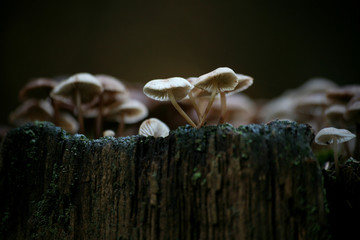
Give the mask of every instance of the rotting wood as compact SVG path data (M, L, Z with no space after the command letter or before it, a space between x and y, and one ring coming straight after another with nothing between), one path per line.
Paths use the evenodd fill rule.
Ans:
M188 126L172 131L168 138L159 138L135 136L119 138L108 137L92 140L78 134L69 135L59 128L45 122L30 124L10 131L2 143L1 152L0 212L2 238L21 239L270 239L328 239L327 224L321 171L312 153L310 145L314 135L308 125L285 121L275 121L268 124L250 125L234 128L228 124L195 129Z

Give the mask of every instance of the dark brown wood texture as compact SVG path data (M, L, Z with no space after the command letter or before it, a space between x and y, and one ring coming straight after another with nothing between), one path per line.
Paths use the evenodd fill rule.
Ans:
M23 239L287 239L327 239L325 205L321 171L312 153L310 144L314 136L309 126L286 121L276 121L265 125L251 125L234 128L229 125L212 126L199 129L181 127L174 131L166 138L158 138L134 136L121 138L105 138L90 140L82 135L69 135L51 124L42 122L28 125L10 131L2 143L1 154L0 210L2 238Z

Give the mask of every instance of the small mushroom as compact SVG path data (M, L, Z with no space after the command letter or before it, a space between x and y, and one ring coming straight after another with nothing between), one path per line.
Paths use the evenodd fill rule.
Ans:
M117 121L119 124L116 134L119 137L123 135L124 129L125 124L131 124L136 123L148 116L148 110L146 106L141 102L137 100L133 99L129 99L125 102L120 104L114 105L113 106L106 109L104 109L104 114L106 118L107 119L111 119Z
M181 115L191 126L196 127L195 123L191 120L189 116L184 112L177 102L181 100L186 97L193 87L186 79L179 77L172 77L174 78L162 79L157 79L149 81L144 87L143 90L144 94L150 98L159 101L171 101L171 102L175 108Z
M103 137L114 137L115 136L115 132L112 130L111 129L103 131Z
M231 69L227 67L220 67L206 74L200 76L194 84L195 87L200 88L211 93L211 97L206 108L204 113L198 126L199 127L203 126L208 114L215 99L216 93L220 93L221 104L222 106L222 111L220 117L221 120L226 109L226 92L234 90L238 82L238 78L235 72Z
M161 137L167 137L169 134L170 130L168 126L163 122L156 118L151 118L142 122L139 129L139 135L146 136Z
M57 126L58 126L62 128L68 132L73 134L79 131L79 124L74 117L70 113L66 112L60 112Z
M23 87L21 89L19 93L19 97L20 101L24 101L31 98L34 99L45 99L49 97L52 90L56 85L56 81L52 79L46 78L39 78L32 80L29 82Z
M355 96L354 96L347 105L345 114L345 118L349 121L355 124L356 138L355 148L354 153L354 157L358 160L360 160L360 94Z
M43 100L29 99L25 101L10 114L9 118L10 122L16 126L19 126L27 122L33 122L37 120L40 121L51 121L54 113L53 111L53 107L51 105L49 101Z
M112 101L116 98L117 101L121 101L120 100L124 101L129 97L129 93L124 84L118 79L109 75L101 74L94 75L100 82L102 86L103 90L99 96L98 104L98 113L96 117L96 125L95 136L96 138L100 137L101 130L102 126L103 108L105 104Z
M339 129L331 127L327 128L324 128L317 133L315 137L315 142L320 145L332 145L333 147L334 155L334 159L336 174L338 177L339 171L338 148L338 144L346 142L356 137L356 135L345 129Z
M53 90L50 94L52 98L63 97L69 98L76 104L76 108L78 117L79 127L79 132L84 134L84 126L82 110L82 103L90 102L102 92L102 87L100 82L92 75L88 73L79 73L72 76L66 80L59 83Z

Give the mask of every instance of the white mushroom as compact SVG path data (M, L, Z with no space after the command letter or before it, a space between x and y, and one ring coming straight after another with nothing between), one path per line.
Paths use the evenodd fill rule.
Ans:
M318 132L316 136L315 137L315 142L320 145L331 145L333 146L336 175L338 176L339 172L338 153L338 144L349 141L357 136L345 129L339 129L331 127L328 128L324 128Z
M142 122L139 129L139 135L146 136L161 137L165 137L169 135L170 130L168 126L163 122L156 118L151 118Z
M149 81L144 87L143 90L144 94L150 98L159 101L171 101L171 102L175 108L181 115L191 126L196 127L195 123L191 120L189 116L184 112L177 102L186 97L193 87L186 79L179 77L172 77L174 78L162 79L157 79Z
M220 93L221 104L222 106L222 111L220 117L220 121L223 117L226 106L226 94L225 92L234 90L238 82L238 78L235 72L231 69L227 67L220 67L211 72L200 76L196 82L195 82L194 86L202 89L207 91L211 93L211 97L206 108L201 120L198 126L199 127L203 126L204 123L214 101L217 93Z

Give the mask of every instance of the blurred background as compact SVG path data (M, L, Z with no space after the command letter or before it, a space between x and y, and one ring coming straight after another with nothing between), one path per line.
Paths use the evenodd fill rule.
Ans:
M68 75L80 72L105 73L132 83L144 83L152 79L179 76L183 77L198 76L222 66L227 66L237 72L254 77L254 85L244 92L253 99L273 98L287 89L296 87L312 77L324 77L332 80L340 85L360 83L360 28L359 14L354 2L334 1L321 3L316 0L308 4L299 1L207 1L203 0L165 1L103 1L99 3L87 1L75 1L71 2L35 1L1 1L1 44L0 95L1 109L0 124L8 124L8 114L19 105L18 96L19 89L32 78Z

